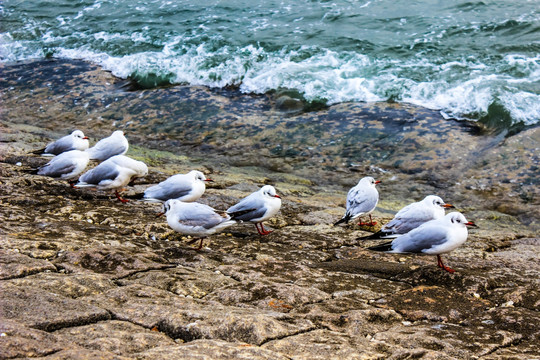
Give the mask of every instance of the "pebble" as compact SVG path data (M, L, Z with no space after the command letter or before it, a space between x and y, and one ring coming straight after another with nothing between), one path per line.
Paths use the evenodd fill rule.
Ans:
M506 302L502 304L501 303L501 307L514 307L514 302L510 300L511 301Z

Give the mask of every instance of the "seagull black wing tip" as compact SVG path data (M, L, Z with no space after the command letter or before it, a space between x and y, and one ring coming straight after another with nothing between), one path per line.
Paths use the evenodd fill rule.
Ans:
M383 252L387 252L392 250L392 242L389 242L370 247L367 249L369 250Z

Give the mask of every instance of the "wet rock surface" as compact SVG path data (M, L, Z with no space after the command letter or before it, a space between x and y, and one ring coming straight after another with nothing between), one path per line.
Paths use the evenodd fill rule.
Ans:
M0 358L81 359L402 359L531 359L540 358L540 276L538 225L538 128L528 129L509 138L479 133L480 129L443 119L434 111L399 104L342 104L310 113L301 112L297 103L280 97L243 95L233 90L214 90L183 86L131 92L124 82L88 63L50 61L1 67L0 157ZM188 239L172 232L164 219L155 217L161 206L135 201L119 204L110 193L72 188L65 182L30 174L26 171L49 160L27 154L75 128L82 128L94 141L118 128L125 130L132 146L127 154L147 163L151 173L126 191L131 196L173 174L199 168L216 181L199 201L223 210L263 184L274 184L284 201L279 215L264 225L275 231L261 238L251 224L239 224L205 240L201 252L187 244ZM432 193L440 195L480 226L458 250L444 256L445 263L457 271L452 275L437 268L435 256L380 254L366 249L378 241L357 241L389 220L399 208ZM377 227L330 226L343 215L346 191L367 173L381 180L381 200L374 214Z

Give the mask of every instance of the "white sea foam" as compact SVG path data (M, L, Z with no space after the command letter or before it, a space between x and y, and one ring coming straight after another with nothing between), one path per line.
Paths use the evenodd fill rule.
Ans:
M100 8L102 4L103 3L99 0L93 4L93 5L85 7L80 11L78 13L74 18L75 19L79 19L85 15L85 13L87 13Z
M496 100L508 111L514 120L529 125L537 123L540 118L540 90L534 83L540 81L540 57L529 57L519 54L505 56L505 63L516 75L506 72L497 73L498 69L474 59L465 58L438 64L423 58L402 62L391 59L373 59L365 55L354 52L340 52L306 46L293 50L283 50L270 54L260 46L252 45L242 47L222 46L214 49L209 44L188 45L190 38L186 35L172 37L165 43L160 51L146 51L120 56L112 56L107 53L94 50L88 45L72 49L55 46L64 40L50 31L42 36L42 42L52 47L54 56L61 58L89 60L100 65L118 77L125 78L135 75L142 77L151 74L167 79L172 83L182 83L212 87L239 86L244 93L261 93L280 88L297 89L308 101L323 100L330 104L351 101L383 101L389 98L440 110L447 116L461 118L486 114L490 105ZM43 57L43 50L26 41L14 41L9 33L0 34L0 57L3 62ZM69 36L88 37L104 42L130 41L136 44L151 43L144 31L127 34L111 34L103 31L90 35L74 33ZM429 80L417 81L418 72L430 74Z
M540 118L540 95L522 92L518 92L514 94L510 93L505 93L501 95L500 100L502 104L509 112L512 118L522 122L527 125L532 125L538 122Z

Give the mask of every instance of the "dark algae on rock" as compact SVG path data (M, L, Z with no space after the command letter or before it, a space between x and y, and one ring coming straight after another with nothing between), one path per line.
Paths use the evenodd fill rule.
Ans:
M52 60L5 65L0 68L0 217L0 358L80 359L412 359L540 359L539 237L538 170L539 127L529 128L511 136L480 133L475 125L444 120L436 111L395 103L345 103L306 112L280 98L283 94L249 95L236 90L181 86L131 90L128 84L91 64L75 61ZM163 218L155 218L162 206L138 201L122 204L105 192L70 188L66 182L27 173L49 160L28 153L78 128L90 137L91 144L120 128L131 142L128 155L149 165L149 175L128 188L127 195L138 193L174 174L199 169L214 180L199 201L223 211L266 183L275 186L283 201L280 213L264 224L275 231L262 238L250 224L239 224L209 238L204 249L196 251L183 236L172 232ZM357 240L389 221L399 209L432 193L440 196L480 227L469 232L468 242L445 257L445 263L457 270L453 275L437 268L433 256L376 253L366 249L378 240ZM346 192L364 176L379 178L380 201L372 216L380 223L374 227L332 226L344 213Z

